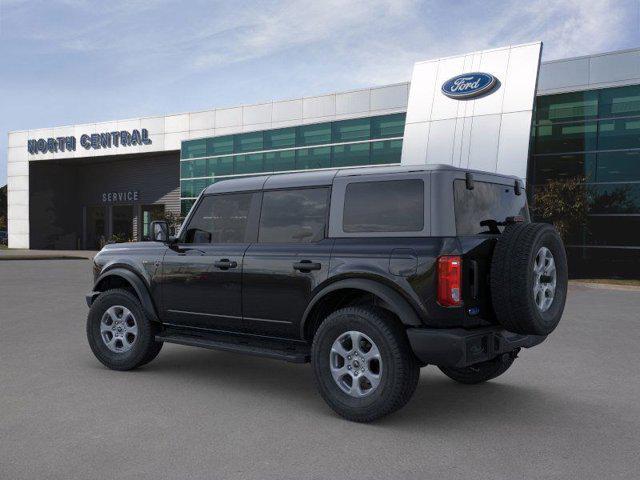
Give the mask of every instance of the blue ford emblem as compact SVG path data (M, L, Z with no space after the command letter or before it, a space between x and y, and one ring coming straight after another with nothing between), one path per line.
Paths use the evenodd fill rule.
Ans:
M458 99L466 99L479 96L492 90L497 83L497 79L492 74L477 72L458 75L448 80L441 87L443 94L451 98Z

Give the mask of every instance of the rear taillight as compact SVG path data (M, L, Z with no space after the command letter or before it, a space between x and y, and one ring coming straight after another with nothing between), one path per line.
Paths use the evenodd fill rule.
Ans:
M461 302L461 256L440 256L438 260L437 300L440 305L447 307L460 306Z

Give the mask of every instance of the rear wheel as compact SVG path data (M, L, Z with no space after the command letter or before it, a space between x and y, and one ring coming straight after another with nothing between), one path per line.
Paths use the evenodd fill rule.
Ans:
M438 367L442 372L450 378L460 383L467 384L478 384L495 378L506 372L514 362L515 356L507 353L491 360L466 367L460 368Z
M96 358L107 367L116 370L129 370L143 365L154 359L162 349L162 343L154 341L157 326L148 319L138 299L129 291L121 289L114 289L101 293L92 304L87 318L86 331L89 344Z
M312 350L312 360L316 382L322 397L335 412L351 421L368 422L393 412L406 404L415 390L419 377L419 367L409 345L404 329L392 316L382 309L370 307L348 307L334 312L323 322L315 335Z

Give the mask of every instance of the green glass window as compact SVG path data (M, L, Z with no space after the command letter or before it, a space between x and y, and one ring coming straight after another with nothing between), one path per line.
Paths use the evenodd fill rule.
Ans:
M233 136L223 136L219 137L208 138L206 142L206 153L208 156L228 154L233 153Z
M331 165L331 147L320 147L318 148L301 149L296 151L296 169L302 170L306 169L329 168Z
M200 194L210 183L208 179L200 179L196 180L192 180L192 190L191 188L192 197L196 197L200 195Z
M624 87L605 89L599 91L600 98L599 113L599 117L619 117L636 115L640 115L640 85L633 85Z
M195 202L195 200L191 199L187 199L185 200L181 200L181 214L182 216L186 216L189 212L189 211Z
M206 139L199 139L195 140L191 140L182 142L181 158L189 158L202 157L206 156Z
M192 177L192 161L181 161L180 164L180 177L183 178L188 178Z
M387 164L400 163L401 159L402 140L386 140L388 141L376 142L371 143L371 158L370 160L371 164Z
M181 197L192 197L194 196L192 192L192 180L181 180L180 185L181 183Z
M582 123L546 125L542 125L535 128L535 153L547 153L574 152L589 150L595 150L597 143L597 122L580 122Z
M616 120L607 120L599 122L598 149L611 149L636 148L640 146L640 119L620 119Z
M207 159L199 159L197 160L189 160L181 162L181 178L187 178L202 177L207 176Z
M296 145L299 146L306 146L317 145L331 142L331 123L325 123L321 124L315 124L296 127L297 134Z
M264 132L264 149L278 149L291 147L295 147L296 143L296 128L284 128L282 129L268 130Z
M598 153L597 158L597 168L596 181L601 182L619 182L640 181L640 151L636 150L634 151L612 152L606 152Z
M536 104L536 116L538 123L549 123L569 121L596 117L598 113L598 96L596 91L586 91L584 92L575 92L563 94L544 96L538 98Z
M371 120L368 118L360 118L362 119L357 119L333 122L332 126L333 130L332 142L336 143L343 142L350 142L369 139L371 135L370 126L371 128Z
M263 149L263 132L261 131L259 132L255 132L240 134L234 136L234 153L249 152L259 151Z
M359 165L365 165L370 163L370 148L368 143L361 144L339 145L333 147L333 154L332 165L335 167L354 166Z
M221 157L210 158L208 161L208 171L207 176L212 176L229 175L234 173L234 156L225 156Z
M286 151L281 151L265 153L264 170L268 172L274 172L295 170L296 166L295 167L296 151L294 150L284 150Z
M581 153L577 154L555 155L533 156L533 177L531 180L533 184L541 185L550 180L566 179L570 178L583 177L590 181L595 180L596 158L596 153L588 154Z
M590 214L640 214L640 184L631 183L623 184L616 183L610 184L597 183L588 186L588 190L590 198Z
M265 156L262 154L248 154L246 155L237 155L234 157L235 161L235 173L238 174L257 173L264 172L263 157Z
M403 113L399 114L371 117L371 138L376 139L380 138L401 137L403 136L405 123L406 114Z

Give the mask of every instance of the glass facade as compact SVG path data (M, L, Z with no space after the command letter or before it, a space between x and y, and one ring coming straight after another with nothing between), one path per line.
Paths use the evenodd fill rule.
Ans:
M570 233L567 243L569 252L582 258L615 258L628 259L631 254L637 257L640 252L640 85L627 86L537 97L529 169L529 183L533 195L532 202L535 207L535 192L551 180L582 178L588 206L586 225Z
M364 165L393 164L400 163L405 117L404 113L315 124L185 141L182 143L180 167L181 201L182 215L186 214L202 190L216 181L235 176L246 176L259 174Z

